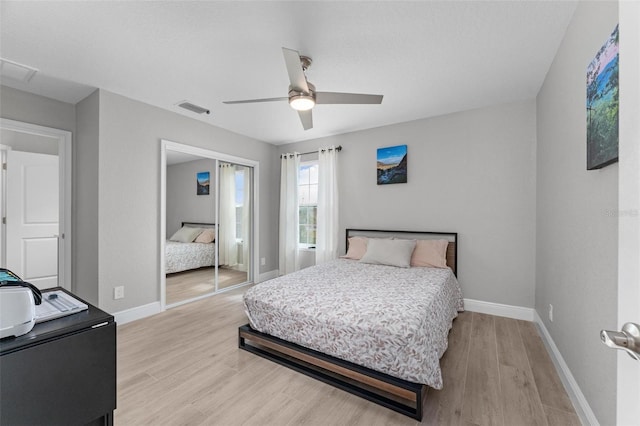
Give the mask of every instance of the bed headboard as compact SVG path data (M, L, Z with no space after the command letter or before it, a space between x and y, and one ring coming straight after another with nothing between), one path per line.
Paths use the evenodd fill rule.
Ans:
M446 256L447 265L452 269L453 273L457 276L458 255L457 256L458 233L454 232L436 232L408 231L404 230L400 231L366 229L352 229L348 228L346 231L346 250L348 250L348 238L355 236L361 236L373 238L388 238L392 237L406 239L445 239L449 241Z
M182 226L192 227L207 228L215 228L217 224L213 223L191 222L182 222Z

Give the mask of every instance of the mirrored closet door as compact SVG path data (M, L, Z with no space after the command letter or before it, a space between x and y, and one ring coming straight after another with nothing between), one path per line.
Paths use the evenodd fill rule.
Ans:
M231 287L248 281L251 262L251 201L252 195L251 186L251 168L245 166L223 162L220 162L219 175L219 191L220 195L219 202L219 224L218 228L219 240L218 248L219 252L218 287L220 289Z
M216 159L214 153L205 152L199 155L185 150L167 148L165 152L165 210L164 273L165 306L169 307L209 296L251 282L253 278L253 170L252 166Z

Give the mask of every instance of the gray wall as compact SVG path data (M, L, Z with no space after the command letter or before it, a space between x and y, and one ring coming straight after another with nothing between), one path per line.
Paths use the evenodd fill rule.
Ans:
M215 205L216 175L215 160L203 159L167 166L166 185L166 233L167 239L180 228L182 222L194 222L215 223ZM210 171L210 195L196 195L196 173Z
M280 146L279 152L304 152L331 145L343 145L343 150L339 153L341 251L344 251L344 229L350 227L403 230L450 231L459 232L459 280L466 298L526 307L534 307L535 229L535 164L536 114L534 100L485 108L331 137ZM376 148L408 144L408 184L378 185L376 181Z
M99 256L98 247L99 235L98 231L99 217L98 205L99 193L98 173L99 169L98 159L99 137L99 104L100 92L97 90L76 105L77 131L75 137L73 173L74 177L74 228L73 241L75 249L72 266L73 276L73 291L79 296L94 304L99 304L98 295L98 284Z
M6 129L0 129L0 144L11 147L13 151L18 151L34 153L38 153L58 156L58 139L55 139L40 135L29 134Z
M75 107L74 105L18 90L5 86L0 86L0 116L4 118L34 124L63 130L70 131L75 135L76 126Z
M196 120L101 90L96 91L76 106L2 86L0 90L0 115L5 118L71 131L73 135L73 250L72 269L73 291L111 313L159 301L159 254L160 140L165 139L244 158L259 161L260 210L258 220L260 237L259 256L265 258L266 264L260 267L260 274L277 269L277 224L279 162L275 147ZM113 286L125 285L125 299L113 301Z
M586 171L586 67L616 26L618 18L617 2L580 2L537 99L538 134L537 169L537 227L536 308L595 414L602 424L615 424L616 390L616 354L600 343L598 332L601 328L617 329L617 216L608 213L617 210L618 194L618 164L595 171ZM554 323L548 320L548 304L554 305Z
M260 273L277 269L277 228L272 224L277 223L277 193L278 159L275 147L178 114L101 90L100 94L99 179L99 305L110 313L159 301L159 260L160 140L165 139L253 160L259 161L260 211L259 215L260 257L266 257L266 265L261 267ZM113 287L125 285L125 299L113 300Z

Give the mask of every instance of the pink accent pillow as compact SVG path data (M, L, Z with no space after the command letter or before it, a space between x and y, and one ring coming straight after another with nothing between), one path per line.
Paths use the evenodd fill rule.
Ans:
M194 241L194 242L199 243L212 243L215 239L215 231L212 229L204 229L198 236Z
M446 268L448 267L446 261L446 255L448 244L448 240L418 240L411 258L411 266L427 267Z
M349 241L347 254L340 257L348 259L359 260L363 257L367 250L368 238L364 237L351 237L347 240Z

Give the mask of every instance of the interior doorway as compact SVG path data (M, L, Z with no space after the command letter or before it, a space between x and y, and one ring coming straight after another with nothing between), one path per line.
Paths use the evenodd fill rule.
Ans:
M163 309L183 304L224 291L252 283L256 272L256 236L257 188L255 180L259 163L208 150L163 140L161 150L161 228L160 232L161 282L161 304Z
M0 265L13 271L23 279L42 289L58 286L71 290L71 132L5 119L0 119L2 171L0 175L0 211L2 215L0 230Z

